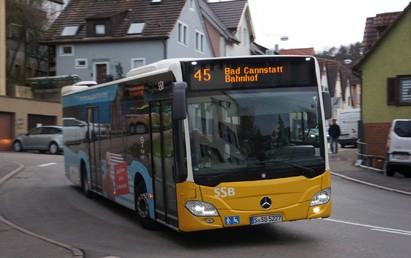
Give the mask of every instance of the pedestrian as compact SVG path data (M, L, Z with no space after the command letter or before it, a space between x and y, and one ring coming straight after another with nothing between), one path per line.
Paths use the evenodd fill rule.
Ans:
M328 131L330 139L330 145L331 151L333 154L337 154L338 152L338 139L341 134L340 128L338 124L336 123L336 119L332 119L332 123L330 126Z

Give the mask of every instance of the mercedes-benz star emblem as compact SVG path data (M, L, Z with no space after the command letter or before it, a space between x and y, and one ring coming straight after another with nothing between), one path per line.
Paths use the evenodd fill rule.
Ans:
M262 208L267 209L269 209L271 207L272 201L269 197L266 196L264 197L260 200L260 204Z

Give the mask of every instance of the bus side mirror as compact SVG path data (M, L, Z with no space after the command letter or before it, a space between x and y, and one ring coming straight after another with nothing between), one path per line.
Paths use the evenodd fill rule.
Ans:
M331 97L329 92L322 92L322 97L324 105L324 115L326 120L332 118L332 110L331 101Z
M186 118L186 95L187 83L183 82L176 82L174 85L173 89L172 106L172 116L174 120L181 120Z

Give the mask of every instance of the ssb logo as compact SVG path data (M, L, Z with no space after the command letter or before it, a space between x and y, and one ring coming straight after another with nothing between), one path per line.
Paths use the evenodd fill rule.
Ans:
M220 188L215 188L214 190L216 198L217 197L222 197L222 198L231 196L235 196L235 188L229 187L222 187Z

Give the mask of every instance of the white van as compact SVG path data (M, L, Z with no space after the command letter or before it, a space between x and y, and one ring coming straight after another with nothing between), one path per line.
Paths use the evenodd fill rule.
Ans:
M348 109L340 110L339 117L339 124L341 132L341 134L338 140L338 143L342 146L340 147L344 147L347 145L351 145L356 146L358 138L358 122L360 119L360 110L361 109L358 108L354 109Z
M384 175L389 176L393 176L397 172L401 173L406 177L411 177L411 120L407 119L395 119L392 123L389 133L387 141L387 150L386 159L384 165Z

